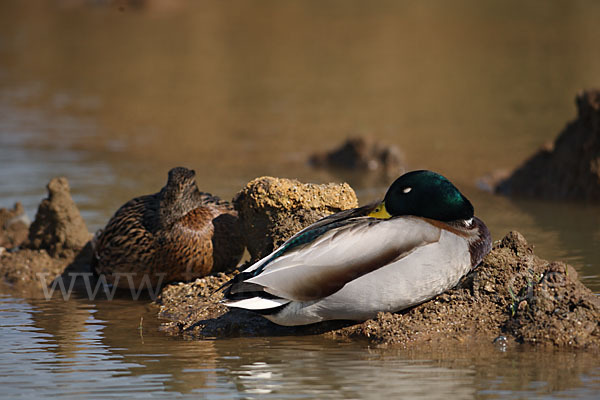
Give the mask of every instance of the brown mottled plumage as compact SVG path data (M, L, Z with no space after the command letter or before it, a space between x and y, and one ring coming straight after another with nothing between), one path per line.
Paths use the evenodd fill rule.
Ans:
M134 198L119 208L103 230L96 235L94 250L94 269L100 275L105 275L108 282L128 288L133 281L137 288L147 275L153 285L162 282L182 280L188 281L212 272L221 271L235 267L241 258L244 247L238 224L237 214L229 203L207 193L199 192L195 182L195 172L182 167L170 169L167 185L158 193Z

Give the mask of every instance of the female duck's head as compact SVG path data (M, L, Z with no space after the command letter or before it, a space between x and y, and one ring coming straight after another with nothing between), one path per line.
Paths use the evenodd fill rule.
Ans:
M383 205L390 216L411 215L433 219L441 221L467 220L473 217L474 211L472 204L448 179L434 172L423 170L409 172L403 175L392 184L386 193Z
M184 167L176 167L171 169L168 173L168 179L167 184L165 188L167 193L173 196L183 196L187 193L195 188L195 171Z
M168 224L180 218L193 209L197 207L200 194L195 181L195 171L182 167L171 168L168 174L168 179L167 183L160 192L160 215L163 222Z

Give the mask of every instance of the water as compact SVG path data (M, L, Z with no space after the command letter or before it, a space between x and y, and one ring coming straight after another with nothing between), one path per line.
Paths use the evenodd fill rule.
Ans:
M60 394L60 398L194 398L225 399L236 398L343 399L366 398L447 398L448 394L457 399L484 398L593 398L600 389L600 368L595 356L581 352L549 352L513 349L503 351L490 344L472 347L414 352L407 350L372 348L361 342L339 342L316 337L275 337L244 339L189 341L165 336L158 332L154 307L123 300L92 303L86 300L28 302L3 295L0 299L0 330L3 340L0 349L3 360L10 359L12 363L0 365L0 382L5 398L46 398ZM559 368L550 364L560 362Z
M497 168L512 168L557 133L575 116L574 95L578 90L599 84L600 5L595 1L535 2L462 0L453 2L343 1L294 2L84 1L29 2L4 0L0 10L0 207L21 201L32 219L50 177L65 174L90 230L99 229L122 203L137 195L154 192L164 184L169 167L181 164L197 170L199 188L230 199L248 180L264 174L318 182L349 180L363 203L382 195L389 183L383 179L313 170L305 163L311 152L334 147L349 135L364 134L403 148L410 169L427 168L443 172L467 194L497 240L515 228L535 244L538 256L571 263L591 290L600 293L600 210L599 206L510 200L479 191L475 183L480 176ZM491 344L441 349L381 349L358 343L303 337L186 341L159 333L155 309L144 301L39 300L5 290L0 298L0 379L3 398L85 397L322 398L443 398L596 398L599 392L600 362L583 352L551 352L532 349L498 349Z

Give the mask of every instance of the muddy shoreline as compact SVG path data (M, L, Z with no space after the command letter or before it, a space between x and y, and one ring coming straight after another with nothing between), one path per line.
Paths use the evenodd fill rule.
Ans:
M254 336L305 335L321 334L334 339L363 339L375 344L407 346L430 344L448 345L472 340L495 341L501 345L512 343L523 343L565 348L600 349L600 299L581 283L574 269L564 263L550 262L536 257L532 248L519 232L511 232L494 245L493 250L474 271L465 277L459 286L407 311L396 313L380 313L377 318L360 323L348 321L335 321L294 328L278 326L255 314L240 310L229 311L220 302L222 295L216 290L232 276L222 274L199 279L192 283L172 285L164 288L156 302L160 308L158 316L168 321L161 328L166 332L199 339L207 338Z
M478 267L464 278L458 286L420 305L399 313L380 313L376 318L363 322L333 321L301 327L282 327L248 311L228 309L220 303L222 295L218 288L237 273L218 273L186 283L175 283L165 286L156 299L157 317L163 321L161 329L165 333L197 339L293 335L320 335L337 340L364 340L377 345L409 346L434 345L448 346L469 341L492 342L505 346L519 343L554 348L600 350L600 299L581 283L574 268L563 263L543 260L534 254L533 248L520 233L513 231L495 243L492 250ZM53 179L48 186L49 196L41 203L27 239L18 248L0 253L0 275L5 285L38 298L43 292L39 274L44 274L47 283L57 279L68 279L72 272L91 274L92 239L71 197L66 179ZM308 225L323 215L355 206L356 196L348 185L315 185L275 178L260 178L249 183L236 198L234 203L246 225L246 236L251 235L251 228L262 226L261 240L254 243L253 256L258 257L301 227Z

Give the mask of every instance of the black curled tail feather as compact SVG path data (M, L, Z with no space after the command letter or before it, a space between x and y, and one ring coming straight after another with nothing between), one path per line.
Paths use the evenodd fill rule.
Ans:
M229 298L231 294L236 292L235 287L241 283L246 279L250 278L251 274L246 272L242 272L220 286L215 292L223 292L225 298Z
M258 284L246 282L245 280L254 277L254 272L242 272L229 281L222 285L217 291L223 291L225 299L232 300L239 300L256 297L272 299L279 299L280 297L271 294L265 291L263 286Z

